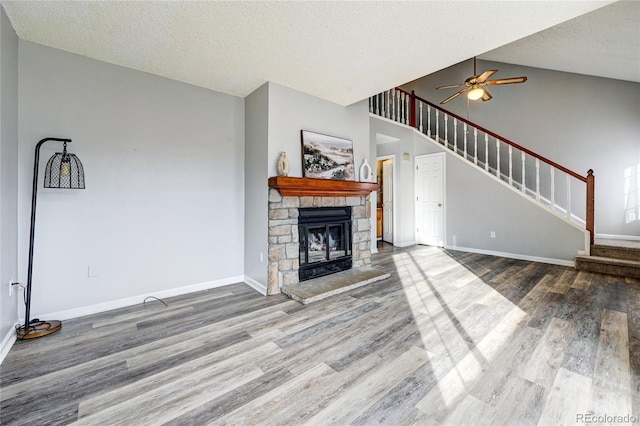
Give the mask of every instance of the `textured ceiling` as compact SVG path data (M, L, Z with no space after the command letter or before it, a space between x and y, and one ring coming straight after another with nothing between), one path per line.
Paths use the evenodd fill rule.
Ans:
M351 104L386 89L418 78L604 6L612 1L552 1L503 1L341 2L309 1L303 2L117 1L1 1L10 20L21 39L238 96L244 97L268 80L344 105ZM513 62L502 57L501 62Z
M589 75L631 81L640 82L640 1L620 1L599 9L481 55L482 59L534 67Z

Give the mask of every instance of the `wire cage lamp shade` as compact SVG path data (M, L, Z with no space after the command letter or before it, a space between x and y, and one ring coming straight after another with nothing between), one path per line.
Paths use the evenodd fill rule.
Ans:
M71 189L85 189L84 169L82 164L75 154L67 153L66 141L62 152L55 153L49 160L46 165L44 176L44 188Z

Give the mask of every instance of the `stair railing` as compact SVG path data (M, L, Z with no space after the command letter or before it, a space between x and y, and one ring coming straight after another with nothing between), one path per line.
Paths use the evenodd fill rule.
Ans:
M420 97L399 88L394 88L369 98L369 111L374 114L405 125L411 126L477 166L525 194L535 199L538 203L576 223L584 226L589 233L591 244L594 244L594 199L595 177L591 169L583 176L512 141L442 108Z

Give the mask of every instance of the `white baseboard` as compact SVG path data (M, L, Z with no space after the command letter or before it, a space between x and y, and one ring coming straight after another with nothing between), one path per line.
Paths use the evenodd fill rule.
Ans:
M408 241L410 242L395 243L395 241L393 245L396 247L403 248L411 246L416 245L415 241Z
M9 352L16 340L16 335L15 326L20 324L16 322L14 325L4 337L0 345L0 364L2 363L6 356Z
M618 240L636 241L640 241L640 236L625 235L607 234L602 234L596 233L595 238L611 239Z
M245 275L243 279L244 283L245 283L263 295L267 295L267 287L261 283Z
M466 252L490 255L514 259L545 263L571 267L575 267L575 262L566 260L525 255L487 250L455 246L445 246L445 249Z
M236 276L218 280L205 282L192 285L149 293L88 306L44 314L36 314L41 318L50 318L60 320L65 320L82 316L89 315L142 303L147 297L151 296L161 298L171 297L224 286L244 282L244 276Z

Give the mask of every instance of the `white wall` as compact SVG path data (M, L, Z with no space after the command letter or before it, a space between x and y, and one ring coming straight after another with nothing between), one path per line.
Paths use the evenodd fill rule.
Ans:
M18 266L17 257L18 243L17 238L18 166L18 39L10 23L5 14L4 9L0 7L0 351L0 363L13 341L14 335L14 326L18 320L17 297L17 291L13 291L13 296L8 295L8 281L18 279Z
M583 175L591 168L596 176L596 233L640 238L640 115L640 84L636 83L478 60L478 70L499 69L493 78L527 75L528 81L523 84L490 87L490 91L495 98L488 102L470 102L469 119ZM444 90L436 91L434 87L460 82L472 74L473 66L470 60L404 85L409 90L415 90L416 94L436 104L454 92ZM462 97L444 105L445 108L463 117L467 116L466 102ZM628 212L636 213L636 221L628 220Z
M84 162L87 189L74 191L40 190L36 231L32 317L190 286L205 286L237 279L243 275L244 217L244 104L242 99L86 58L21 40L19 60L19 261L20 279L25 280L27 256L30 187L34 144L43 137L56 136L74 139L68 148ZM41 169L52 153L62 147L50 142L42 148ZM88 278L89 265L97 270L98 277Z
M266 293L268 256L268 189L267 185L268 173L267 157L268 143L268 120L269 84L264 84L249 95L245 100L245 211L244 224L245 228L244 257L245 276L247 281Z

